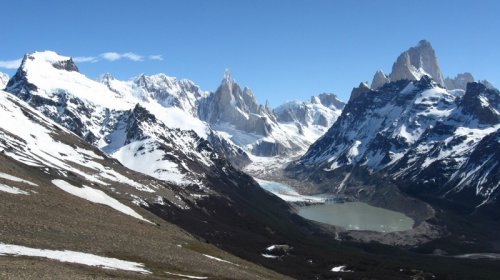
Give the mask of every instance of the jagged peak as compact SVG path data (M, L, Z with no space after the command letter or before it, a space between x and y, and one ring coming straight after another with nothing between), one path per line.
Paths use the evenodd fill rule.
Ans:
M383 72L384 71L380 69L378 70L377 70L373 77L371 85L371 89L373 89L375 90L390 82L390 80L388 76Z
M424 75L430 75L438 84L444 85L444 81L435 52L429 41L422 40L415 46L410 48L399 55L396 61L393 65L391 74L389 76L390 81L407 80L419 80Z
M353 100L357 98L365 93L370 92L371 90L367 83L368 82L361 82L358 87L353 88L352 92L351 93L350 100Z

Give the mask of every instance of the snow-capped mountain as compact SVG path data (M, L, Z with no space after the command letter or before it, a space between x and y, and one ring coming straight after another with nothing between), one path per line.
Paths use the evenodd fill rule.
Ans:
M349 101L340 116L327 133L311 146L306 154L287 168L289 176L303 179L308 178L317 182L325 190L334 192L341 191L349 192L349 188L352 184L350 176L364 176L358 170L365 170L370 174L377 174L397 183L401 188L418 193L432 193L451 200L459 201L471 208L487 205L495 202L499 193L498 169L499 161L495 160L496 154L486 152L500 150L500 145L496 136L500 128L500 91L479 83L468 83L465 93L462 89L448 90L442 87L442 83L434 81L431 77L425 75L421 77L408 77L387 83L376 89L370 89L365 83L354 89ZM422 42L403 57L409 57L424 45L428 53L434 54ZM427 72L434 72L429 69L422 68ZM433 74L440 76L439 71Z
M0 72L0 89L6 88L5 87L8 82L9 78L9 76L7 74Z

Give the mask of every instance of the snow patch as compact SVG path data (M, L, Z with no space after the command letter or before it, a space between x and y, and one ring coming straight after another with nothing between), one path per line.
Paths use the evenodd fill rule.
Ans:
M167 272L168 271L164 271L164 273L171 275L182 277L188 278L191 279L208 279L208 277L196 276L182 274Z
M101 190L94 189L87 186L83 186L82 188L76 187L62 180L52 180L52 183L57 187L68 193L89 201L95 203L106 205L112 208L125 214L146 222L153 224L152 222L144 218L139 214L129 207L123 204L117 200L109 196Z
M18 194L29 195L29 193L25 191L21 190L18 188L6 185L0 183L0 192L4 192L12 194Z
M239 265L226 260L221 259L210 255L204 254L202 255L210 259L212 259L217 261L231 264L236 266L240 266Z
M332 268L331 271L334 272L352 272L352 270L346 270L346 265L340 265L342 266L337 266Z
M38 186L38 185L34 183L17 177L7 174L0 172L0 178L1 178L12 181L17 182L19 182L27 184L31 186Z
M265 253L261 254L264 258L268 258L275 259L280 257L278 256L277 256L269 254L263 254Z
M151 272L143 267L145 264L121 260L120 259L104 257L92 254L65 250L63 251L57 250L39 249L22 246L0 243L0 255L24 256L46 258L63 262L74 263L114 270L116 269L137 272L144 274L150 274Z

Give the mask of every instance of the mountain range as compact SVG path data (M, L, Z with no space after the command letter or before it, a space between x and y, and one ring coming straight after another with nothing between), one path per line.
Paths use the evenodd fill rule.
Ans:
M141 74L124 82L107 73L94 80L81 73L72 58L49 51L26 54L13 77L0 74L0 111L2 121L0 127L0 194L3 218L2 242L36 248L85 252L134 262L135 270L118 270L106 275L99 271L72 267L54 268L55 273L118 278L269 279L299 278L328 279L341 275L345 279L397 279L466 278L499 275L494 262L474 262L453 258L436 258L435 253L467 245L458 254L496 246L499 212L500 152L500 91L486 81L476 81L468 71L453 78L444 78L435 52L429 42L423 40L398 56L389 75L376 71L371 84L363 83L353 89L347 104L331 93L322 93L305 101L289 101L275 108L259 103L250 88L239 86L227 69L218 88L214 92L204 91L192 81L159 74L149 76ZM403 212L415 220L415 227L410 231L384 234L350 231L305 220L297 215L295 207L261 188L254 178L286 182L307 195L336 195ZM50 262L37 260L27 277L48 278ZM11 267L24 266L26 259L9 259ZM476 221L474 226L461 224L471 218ZM458 264L460 269L451 272L449 266ZM338 270L348 266L351 274Z

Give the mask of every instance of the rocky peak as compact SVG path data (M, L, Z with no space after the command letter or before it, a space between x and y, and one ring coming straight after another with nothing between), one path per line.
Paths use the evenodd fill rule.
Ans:
M500 92L496 89L489 88L485 85L481 83L472 82L467 84L466 91L461 101L461 106L464 112L474 116L478 119L480 123L489 124L496 124L500 123Z
M199 118L212 124L219 124L228 123L240 130L251 133L256 133L262 135L269 135L271 128L270 122L275 121L275 117L267 107L258 104L252 91L246 87L242 89L237 82L232 79L228 70L226 69L223 80L217 90L199 101Z
M312 99L318 99L323 106L333 109L341 110L345 107L345 103L338 99L338 97L333 93L322 93L315 97L311 97L311 103L314 103Z
M486 80L479 80L478 82L484 85L486 88L491 89L498 90L495 86L488 81Z
M428 75L434 79L439 84L444 85L443 78L435 52L430 43L426 40L422 40L416 46L409 49L401 54L393 65L391 73L389 77L391 81L406 80L419 80L424 75Z
M372 81L371 85L371 89L375 90L390 82L390 80L388 76L386 76L382 70L378 70L375 74Z
M470 83L474 82L474 78L471 73L467 72L463 73L460 73L454 78L447 77L444 81L444 84L447 89L451 90L456 89L460 89L465 91L468 83Z
M350 101L356 99L362 95L366 93L372 91L366 82L361 82L358 87L353 88L353 89L350 96Z

